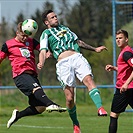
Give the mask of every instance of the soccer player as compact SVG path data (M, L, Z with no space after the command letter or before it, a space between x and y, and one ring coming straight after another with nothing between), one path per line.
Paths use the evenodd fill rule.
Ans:
M106 46L102 46L95 48L78 39L77 35L73 32L67 27L59 24L57 17L57 15L51 10L46 10L42 15L42 19L44 24L47 26L47 29L43 31L43 32L40 38L40 50L39 58L38 69L41 69L43 67L45 60L45 55L47 50L49 49L57 61L56 68L56 72L59 80L63 88L65 94L66 100L66 104L69 114L70 117L73 123L74 133L80 133L80 127L78 119L77 120L76 106L74 102L74 88L76 87L76 83L75 76L88 87L89 94L98 109L98 115L101 116L107 116L107 113L102 106L102 103L99 91L96 86L94 82L92 77L93 77L90 64L88 62L82 55L80 52L79 46L83 48L97 52L101 52L102 50L106 50Z
M39 114L46 110L44 109L47 108L45 107L50 108L52 107L54 110L58 110L60 113L62 110L60 106L59 106L48 98L44 92L41 86L37 77L37 72L36 68L34 50L40 51L39 50L40 46L39 42L34 39L29 38L27 35L22 32L22 22L20 22L17 27L16 36L15 38L8 40L4 43L1 49L0 54L0 64L7 56L9 60L10 60L12 68L12 73L14 81L19 90L27 96L28 96L29 102L29 107L21 111L16 110L18 109L13 110L13 111L12 115L7 124L7 128L10 128L11 125L18 120L23 117L33 115Z
M124 112L128 104L133 108L133 52L132 48L128 45L128 32L124 30L118 30L116 33L116 43L117 45L120 49L121 50L117 60L117 67L115 66L109 65L111 64L106 65L105 70L110 71L115 70L113 71L117 71L116 92L115 90L115 93L112 102L110 117L109 132L110 133L116 133L117 131L117 124L118 118L120 114L120 113Z

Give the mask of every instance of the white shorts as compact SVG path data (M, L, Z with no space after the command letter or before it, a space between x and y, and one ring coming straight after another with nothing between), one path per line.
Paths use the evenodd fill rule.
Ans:
M92 74L92 72L91 67L87 60L81 55L83 54L77 53L75 54L74 54L59 61L56 65L56 69L57 77L61 84L62 87L63 85L63 89L66 85L72 87L76 87L76 80L75 75L82 83L83 78L88 75L94 76Z

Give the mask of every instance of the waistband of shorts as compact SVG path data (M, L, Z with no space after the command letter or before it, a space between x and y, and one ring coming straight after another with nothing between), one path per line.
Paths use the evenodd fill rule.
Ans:
M82 54L80 53L75 53L71 55L62 59L57 62L58 63L62 61L67 60L67 59L72 58L76 56L82 56Z
M27 70L22 73L24 73L32 75L37 75L34 71L30 70Z

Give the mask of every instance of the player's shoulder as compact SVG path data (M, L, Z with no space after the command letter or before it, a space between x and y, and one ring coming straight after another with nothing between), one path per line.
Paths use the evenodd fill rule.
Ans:
M9 44L15 41L15 38L13 38L8 40L4 43Z
M126 61L130 59L131 58L133 58L133 51L131 47L128 47L123 53L123 59Z
M127 54L132 53L133 55L133 48L131 46L127 46L123 51L123 54Z
M8 52L8 48L9 50L15 43L15 38L13 38L8 40L2 45L1 50L6 53Z
M13 38L8 40L4 43L7 45L8 49L9 48L15 45L17 42L15 39L16 38Z
M51 34L49 29L45 29L42 33L41 36L45 36Z

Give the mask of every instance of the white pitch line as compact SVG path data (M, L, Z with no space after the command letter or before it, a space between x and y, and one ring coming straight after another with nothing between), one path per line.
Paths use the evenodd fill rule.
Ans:
M47 129L54 128L63 129L67 127L57 127L45 126L38 126L26 125L15 125L15 124L12 126L21 127L34 128L49 128ZM0 124L0 126L6 126L6 124Z

